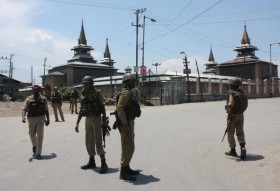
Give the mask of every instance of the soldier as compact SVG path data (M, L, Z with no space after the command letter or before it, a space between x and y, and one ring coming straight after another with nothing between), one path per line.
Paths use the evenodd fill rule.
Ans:
M103 173L107 172L108 168L105 157L105 152L102 146L102 123L106 125L106 112L101 93L94 88L93 83L93 78L89 76L85 76L82 80L83 89L81 99L81 106L75 128L75 130L78 134L79 130L79 123L82 117L86 117L85 126L86 131L86 135L85 139L87 151L89 155L89 162L81 167L82 170L96 168L95 158L96 152L100 156L101 162L101 167L99 173ZM102 119L100 118L102 113Z
M59 92L57 86L54 86L54 91L51 95L51 99L52 105L54 111L55 117L55 122L56 122L60 121L58 119L57 108L59 111L60 117L62 121L66 121L64 120L64 116L61 108L62 104L62 95L60 91Z
M49 115L47 99L44 96L40 95L41 90L40 86L37 85L33 86L33 95L27 97L24 103L24 105L22 111L22 121L23 123L27 122L25 117L27 112L27 116L29 125L29 133L32 145L32 149L33 153L38 160L42 159L41 153L42 149L43 138L44 132L44 122L47 127L50 123L49 119ZM45 121L45 115L47 119Z
M246 157L245 138L243 126L244 122L244 116L243 114L246 109L248 105L248 101L247 97L244 93L240 88L241 83L242 85L241 79L237 78L234 78L229 80L229 96L226 107L227 111L227 121L231 120L231 124L228 130L228 141L230 149L230 151L225 153L227 155L233 156L237 157L236 149L235 151L236 144L234 136L235 132L236 132L237 139L240 145L241 151L240 157L241 159L245 159Z
M75 108L75 113L78 114L77 109L77 101L79 97L79 95L75 87L71 92L70 95L70 104L71 104L70 106L71 110L71 114L73 114L74 110L74 106Z
M116 108L118 117L120 121L120 127L119 127L121 138L121 160L120 164L121 168L120 175L120 179L125 180L131 181L135 181L136 179L135 175L139 175L139 171L130 169L130 162L132 158L135 149L134 138L135 137L134 130L134 121L136 117L140 117L141 113L140 106L133 94L132 91L135 87L137 83L136 76L135 74L128 73L123 76L124 87L121 91L117 96L116 101Z

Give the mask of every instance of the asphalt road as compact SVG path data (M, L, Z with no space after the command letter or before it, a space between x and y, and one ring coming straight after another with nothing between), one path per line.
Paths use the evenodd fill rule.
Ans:
M54 122L54 116L51 114L51 124L45 128L45 134L42 153L43 159L39 160L33 159L27 124L21 123L21 116L0 118L0 129L1 133L0 146L0 191L81 191L96 190L100 191L119 190L179 191L183 190L200 191L246 191L280 191L280 185L280 128L279 124L280 104L280 98L272 98L270 99L261 99L249 100L249 106L245 114L245 131L248 157L245 161L223 155L228 149L227 140L221 141L226 124L224 106L225 102L210 102L151 107L142 107L142 117L136 120L136 148L131 167L135 169L140 169L141 173L136 181L132 183L119 180L120 142L120 137L118 132L113 129L106 143L106 154L109 170L107 174L100 175L98 171L100 166L100 159L96 158L98 168L94 170L81 170L80 166L88 161L85 142L84 118L80 124L80 134L74 131L77 115L65 114L66 122ZM114 120L110 115L110 125ZM108 107L109 113L114 108Z

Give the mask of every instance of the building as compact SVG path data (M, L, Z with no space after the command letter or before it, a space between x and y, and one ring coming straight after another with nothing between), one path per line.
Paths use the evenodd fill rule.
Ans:
M269 79L273 77L278 78L277 65L273 64L274 63L267 62L260 59L255 55L255 51L259 49L255 46L251 45L250 39L247 32L246 25L244 25L244 30L241 42L242 43L233 50L237 52L237 57L232 60L222 63L218 65L217 66L216 74L226 76L235 76L247 79L261 79L259 80ZM270 67L272 72L270 74Z
M81 83L83 77L87 75L91 76L95 78L118 75L117 74L118 69L114 68L114 61L111 56L108 43L108 39L106 39L106 45L103 59L99 61L95 60L91 54L91 51L95 49L88 45L87 44L86 36L84 29L83 20L82 22L80 34L78 41L78 45L73 47L71 50L74 51L73 57L67 61L67 64L60 65L52 68L48 70L48 74L42 76L43 85L45 88L46 93L51 91L51 88L55 86L59 87L66 86L74 86Z

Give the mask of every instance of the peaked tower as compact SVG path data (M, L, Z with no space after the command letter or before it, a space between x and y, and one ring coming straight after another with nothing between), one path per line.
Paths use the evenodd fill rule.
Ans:
M207 74L215 74L217 73L216 70L217 63L215 62L212 50L212 46L211 45L210 52L208 62L205 64L206 68L206 70L202 73Z
M103 55L104 55L103 59L100 60L100 63L108 65L112 67L115 62L114 61L111 57L111 56L108 43L108 39L107 37L106 42L105 50Z
M82 19L82 24L80 34L78 41L78 45L70 49L74 51L74 55L73 58L68 60L68 64L69 63L76 61L88 63L94 63L98 62L91 56L91 51L94 50L92 47L87 45L87 42L84 29L83 21Z
M236 52L237 50L237 57L235 58L245 58L243 57L258 59L257 55L256 57L255 55L255 51L259 49L255 46L251 45L249 36L248 35L246 28L246 25L244 25L244 30L243 35L241 40L241 44L234 49Z

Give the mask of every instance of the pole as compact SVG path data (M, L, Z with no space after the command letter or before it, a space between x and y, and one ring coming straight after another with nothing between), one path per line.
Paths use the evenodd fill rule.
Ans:
M200 91L199 89L201 96L201 101L203 101L203 95L201 86L200 77L199 70L197 62L197 60L195 59L197 71L198 73L199 87Z
M43 87L45 87L45 70L47 58L48 57L44 58L44 65L43 63L44 69L44 76L43 83Z
M185 66L185 67L187 78L187 90L188 98L188 102L190 102L190 86L189 79L188 64L191 62L187 61L187 57L184 51L183 51L181 52L180 53L180 54L184 54L185 56L184 60L183 58Z
M140 27L139 22L139 13L141 13L145 11L146 10L145 8L143 9L139 10L141 9L136 10L135 15L136 13L136 25L133 25L133 22L132 25L132 26L136 26L136 67L135 65L136 69L136 79L138 82L138 28ZM138 93L136 90L136 97L138 100Z
M12 59L15 54L11 54L10 57L10 62L9 60L10 64L10 70L9 75L10 79L9 90L10 95L12 98L13 90L12 84L13 70L13 64Z
M271 46L275 44L276 44L280 45L280 43L278 42L276 43L271 43L270 46L270 75L269 73L270 77L270 84L271 82L270 89L271 87L270 92L270 98L272 95L272 78L273 74L272 73L272 59Z
M111 63L111 59L109 56L109 65L110 79L110 88L111 94L111 98L113 98L113 93L112 80L112 68Z

